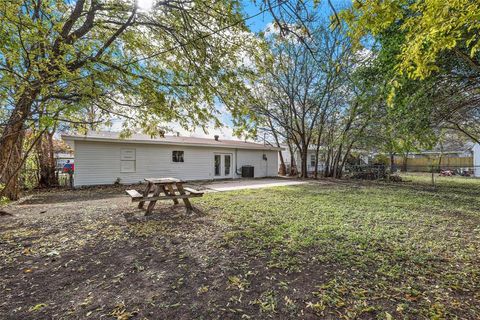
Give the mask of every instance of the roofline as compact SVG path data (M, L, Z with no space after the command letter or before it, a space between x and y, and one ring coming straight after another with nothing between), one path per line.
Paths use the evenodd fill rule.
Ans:
M145 144L175 145L180 145L198 147L212 147L219 148L238 149L257 150L276 151L280 151L284 149L280 147L269 147L258 144L249 143L245 146L237 145L218 145L203 143L174 142L169 141L149 140L137 139L133 140L114 138L92 137L87 136L65 135L61 135L62 139L68 141L82 141L103 142L122 143Z

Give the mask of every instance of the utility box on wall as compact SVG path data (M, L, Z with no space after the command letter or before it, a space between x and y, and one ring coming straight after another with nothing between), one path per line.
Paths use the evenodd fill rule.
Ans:
M254 176L254 167L249 165L245 165L247 166L242 166L242 177L245 178L253 178Z

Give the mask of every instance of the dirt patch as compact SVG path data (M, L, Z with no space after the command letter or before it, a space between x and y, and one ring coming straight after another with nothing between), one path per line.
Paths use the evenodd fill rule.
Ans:
M224 239L227 226L219 225L213 217L216 212L197 207L196 214L187 215L182 205L174 206L164 202L158 203L153 215L145 217L123 193L123 188L115 187L69 191L35 192L6 208L14 215L4 218L1 226L0 299L0 313L12 319L69 318L73 319L86 318L150 319L169 318L189 319L198 317L212 319L260 317L266 312L276 312L284 299L279 287L297 277L268 267L266 258L256 256ZM286 311L289 316L301 311L290 306ZM295 303L303 306L303 300Z

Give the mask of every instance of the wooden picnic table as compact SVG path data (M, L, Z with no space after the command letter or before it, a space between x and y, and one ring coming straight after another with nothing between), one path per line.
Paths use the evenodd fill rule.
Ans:
M203 196L203 192L199 191L183 186L183 181L179 179L170 177L166 178L146 178L145 180L147 183L146 187L142 194L136 190L125 190L131 196L133 202L139 202L138 208L142 209L146 201L149 202L145 215L150 214L155 206L155 205L158 200L173 200L174 204L179 204L178 199L182 199L187 209L187 213L194 209L193 208L189 200L190 197L199 197ZM165 195L161 195L162 192Z

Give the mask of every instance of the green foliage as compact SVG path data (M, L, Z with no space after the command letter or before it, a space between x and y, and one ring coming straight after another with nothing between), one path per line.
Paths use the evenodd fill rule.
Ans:
M351 8L342 12L342 16L350 26L350 34L358 45L366 35L371 34L376 37L393 25L397 25L404 34L405 40L401 45L397 67L400 74L404 73L413 78L424 79L439 69L438 61L442 54L448 51L454 51L465 59L473 62L477 59L475 68L479 68L478 61L480 46L480 39L478 35L480 31L480 5L479 1L459 0L446 1L442 0L410 1L404 0L391 0L385 1L367 0L360 2L354 2Z
M4 196L0 197L0 207L8 204L11 201L6 197L2 197ZM0 184L0 192L4 187L4 185L2 184Z
M52 127L60 118L72 125L107 123L113 117L123 116L126 120L124 128L141 127L147 133L158 134L158 128L170 122L177 122L185 128L207 125L211 122L219 126L217 104L222 101L232 113L239 127L245 126L245 117L250 111L245 107L249 98L247 85L253 78L250 66L243 63L246 56L253 56L252 52L258 52L260 42L243 26L239 3L227 0L215 1L196 0L191 3L171 5L160 3L148 12L139 10L133 1L77 1L71 4L62 0L32 1L6 1L0 8L0 103L11 111L24 94L32 99L32 118L40 122L39 127ZM37 102L43 105L41 116L33 105ZM81 8L81 14L75 14L75 7ZM79 125L86 130L92 126Z
M390 160L388 156L384 154L379 154L374 157L373 162L375 164L379 164L388 165L390 164Z
M386 152L401 153L407 153L415 150L432 148L436 141L432 116L435 105L431 98L432 80L423 80L413 79L405 75L399 75L396 68L399 62L399 55L405 39L405 33L396 25L392 25L376 36L376 43L371 49L371 57L367 64L356 70L355 76L367 84L369 88L370 100L377 104L375 121L371 122L367 129L369 138L366 144L366 149L372 148Z

